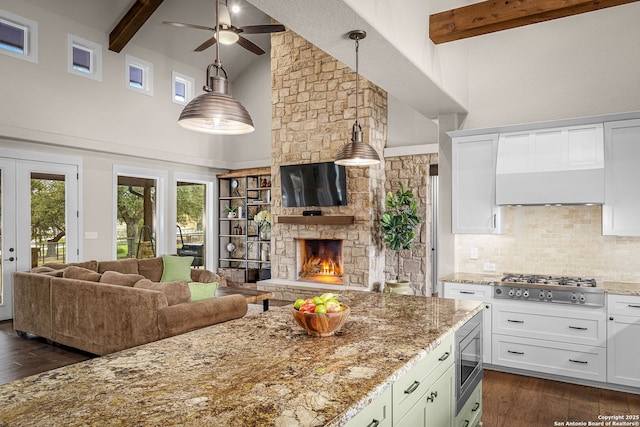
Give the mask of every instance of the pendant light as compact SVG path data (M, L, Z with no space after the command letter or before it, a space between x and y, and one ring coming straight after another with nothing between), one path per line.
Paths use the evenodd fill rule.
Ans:
M350 39L355 40L356 54L356 119L352 129L352 134L351 141L343 146L340 150L336 158L335 163L340 165L349 166L368 166L375 165L380 163L380 158L375 149L363 141L363 132L358 120L359 104L358 100L359 90L359 64L358 60L359 46L359 41L366 37L366 32L362 30L355 30L348 33Z
M178 122L184 129L213 134L246 134L254 131L253 123L250 115L242 104L229 95L229 86L227 73L222 66L220 59L219 48L220 43L216 43L216 58L213 64L208 65L206 73L206 85L202 88L205 92L192 100L187 104L180 115ZM216 0L216 34L220 34L220 9L219 0ZM215 76L210 74L215 68Z

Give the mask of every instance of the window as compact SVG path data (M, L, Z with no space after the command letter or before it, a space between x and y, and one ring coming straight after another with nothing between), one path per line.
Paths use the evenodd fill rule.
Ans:
M0 52L6 55L36 63L38 62L38 51L37 47L38 33L38 29L37 22L27 19L4 10L0 9Z
M153 96L153 64L149 62L136 58L130 55L126 55L125 60L125 87L130 90L146 94L146 95Z
M182 105L186 105L193 98L194 94L194 78L172 71L172 102Z
M102 46L74 35L68 34L67 42L68 56L68 65L67 69L69 73L97 80L102 82Z

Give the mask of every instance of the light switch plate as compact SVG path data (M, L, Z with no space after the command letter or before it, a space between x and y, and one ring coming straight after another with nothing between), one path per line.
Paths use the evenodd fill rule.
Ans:
M476 247L471 247L470 250L470 259L475 260L479 259L478 258L478 248Z
M496 269L496 267L494 263L485 263L484 266L484 271L495 271Z
M85 239L97 239L98 237L98 233L94 231L95 232L86 232L84 233L85 237Z

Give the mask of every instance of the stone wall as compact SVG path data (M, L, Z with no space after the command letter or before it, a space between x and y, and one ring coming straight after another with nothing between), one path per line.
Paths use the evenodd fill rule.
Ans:
M279 224L276 218L280 215L301 215L304 208L286 208L282 207L279 169L281 165L334 161L341 146L350 140L356 107L355 72L291 31L271 35L272 105L272 213L276 219L272 231L272 279L295 280L295 238L313 238L344 239L343 256L345 264L344 285L371 288L384 281L384 263L378 223L384 204L384 161L378 166L365 168L347 167L348 206L322 208L323 215L355 215L354 225L305 225ZM359 120L364 133L364 140L369 143L382 155L387 135L387 93L360 76L360 97ZM344 43L354 43L345 37Z
M429 295L432 283L431 274L432 253L431 249L432 239L431 232L432 212L431 197L432 193L431 182L429 175L429 165L438 163L438 154L425 154L421 155L403 156L386 158L386 175L385 190L393 192L398 191L400 181L412 191L418 202L419 213L424 218L418 230L418 235L411 250L403 250L399 251L400 278L411 281L414 292L418 295ZM385 272L386 279L395 279L398 268L398 261L397 254L387 248Z

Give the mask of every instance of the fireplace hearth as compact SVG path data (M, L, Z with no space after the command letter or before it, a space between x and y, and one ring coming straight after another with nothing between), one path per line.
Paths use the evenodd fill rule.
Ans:
M302 281L323 283L330 284L343 284L343 271L342 240L330 239L296 239L296 262L297 280Z

